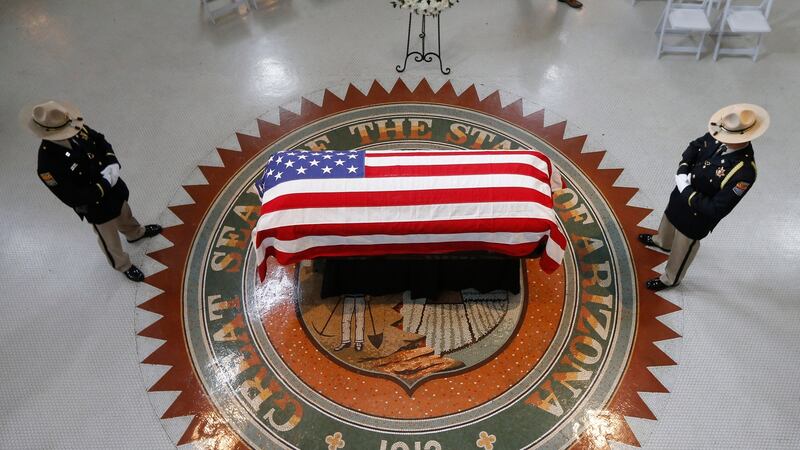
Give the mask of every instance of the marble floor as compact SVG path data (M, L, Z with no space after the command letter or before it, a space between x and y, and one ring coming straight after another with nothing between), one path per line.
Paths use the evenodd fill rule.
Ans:
M158 346L136 335L152 321L135 306L155 294L153 288L133 284L109 268L91 230L49 193L35 175L37 140L18 122L21 108L46 98L68 99L79 106L88 122L115 144L137 217L146 222L170 220L166 209L187 182L196 181L198 163L259 116L278 121L278 107L297 111L300 97L319 98L325 88L343 97L350 82L365 92L376 78L388 89L395 83L404 48L407 16L379 0L261 0L256 10L208 24L197 1L77 1L7 0L0 3L0 137L0 240L0 314L5 324L0 333L0 447L12 449L174 449L190 418L159 419L178 394L146 392L167 369L140 366L142 349ZM760 178L750 193L706 240L681 287L663 292L663 297L682 309L660 319L682 336L658 344L678 365L650 369L670 392L641 395L658 420L628 419L643 449L787 449L800 447L800 419L797 415L800 320L800 199L800 155L793 145L800 138L797 75L800 71L800 3L776 0L771 17L772 28L757 63L747 58L669 55L656 59L656 27L663 1L587 0L579 11L552 0L504 0L491 3L465 0L442 16L442 46L451 74L444 78L433 64L411 64L401 79L412 88L424 77L438 87L449 79L458 91L474 83L480 97L500 89L508 99L523 98L546 108L545 125L568 118L568 135L588 134L587 148L609 151L601 166L625 168L619 183L640 189L631 204L655 210L641 225L655 228L672 188L674 169L687 142L704 133L708 116L726 103L749 102L764 106L771 113L771 129L755 143ZM162 268L144 255L146 245L133 245L130 255L149 275Z

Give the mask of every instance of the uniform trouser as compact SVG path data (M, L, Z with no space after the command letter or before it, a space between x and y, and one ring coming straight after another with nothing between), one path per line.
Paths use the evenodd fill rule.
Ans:
M365 300L365 296L345 296L344 301L344 306L342 316L342 343L349 343L351 340L351 323L353 312L355 312L356 318L355 343L362 343L364 338L364 320Z
M662 218L657 234L653 236L653 242L660 247L671 252L664 273L660 278L663 283L669 286L676 285L680 283L688 268L695 256L700 246L700 241L689 238L676 229L664 214Z
M98 241L107 258L114 269L123 272L127 271L132 265L128 254L124 251L119 234L122 233L129 240L134 240L144 236L145 230L133 216L130 208L127 202L124 202L119 216L107 222L100 224L93 224L93 227L98 237Z

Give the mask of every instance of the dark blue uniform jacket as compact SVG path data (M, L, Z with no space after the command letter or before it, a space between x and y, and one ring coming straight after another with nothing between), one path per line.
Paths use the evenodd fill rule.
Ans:
M123 203L128 200L129 190L121 178L113 187L102 177L101 172L108 165L118 163L112 147L105 139L103 135L85 126L77 135L69 139L72 149L67 148L50 141L43 140L38 151L38 173L40 178L51 191L64 203L73 208L79 216L94 224L104 223L119 216Z
M718 151L722 145L708 133L692 142L683 153L677 174L689 174L691 184L680 193L676 187L672 192L665 214L674 227L688 237L698 240L709 234L722 218L729 214L747 192L755 181L757 172L752 145L725 155Z

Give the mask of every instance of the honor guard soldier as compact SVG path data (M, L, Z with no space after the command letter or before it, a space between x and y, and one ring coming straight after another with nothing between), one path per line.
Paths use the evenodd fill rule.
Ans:
M123 180L119 178L120 165L111 146L101 134L86 126L79 110L69 103L49 101L23 111L22 119L33 133L42 139L38 154L38 176L47 187L64 203L74 209L80 218L92 224L101 247L112 266L132 281L141 282L145 277L141 270L132 264L128 255L123 249L119 234L123 234L130 243L157 235L163 230L159 225L141 226L133 216L128 203L129 191Z
M701 239L708 235L723 217L728 215L754 184L757 174L753 147L750 141L762 135L769 126L769 115L763 108L750 104L737 104L725 107L715 113L709 120L708 133L692 142L684 152L675 177L676 185L671 194L669 202L660 224L657 234L640 234L637 239L645 245L659 248L670 253L664 274L646 282L647 289L657 291L678 285L681 281L698 250Z

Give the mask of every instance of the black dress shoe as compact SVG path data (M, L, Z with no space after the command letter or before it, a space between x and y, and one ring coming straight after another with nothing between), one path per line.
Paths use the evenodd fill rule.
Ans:
M646 282L646 288L651 291L655 292L675 286L675 285L672 286L664 284L657 276L656 278L651 279Z
M363 347L363 343L361 342L356 342L354 347L356 352L358 352L362 351Z
M655 247L662 250L666 252L669 252L670 250L664 248L656 244L653 240L653 235L651 234L639 234L638 237L639 242L640 242L647 246Z
M583 5L580 1L576 0L559 0L557 1L565 3L570 7L578 9L582 7Z
M134 243L142 239L147 238L153 237L161 233L163 229L160 225L156 224L149 224L144 227L145 231L143 235L136 239L132 240L128 240L129 243Z
M335 351L339 351L346 348L350 347L351 343L349 342L342 342L333 349Z
M140 282L144 281L145 277L144 273L136 266L131 266L128 270L123 273L129 280L136 282Z

